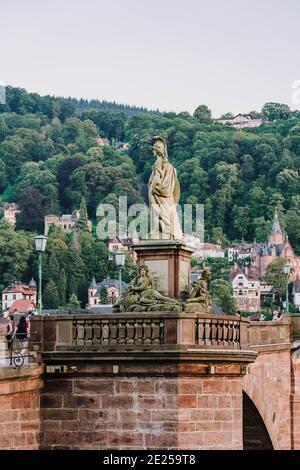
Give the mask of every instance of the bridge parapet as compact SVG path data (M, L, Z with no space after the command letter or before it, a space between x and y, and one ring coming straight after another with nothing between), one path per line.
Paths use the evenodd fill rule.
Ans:
M266 347L270 346L274 349L275 346L284 347L291 344L292 339L291 330L291 318L285 316L282 320L278 321L252 321L249 326L248 334L249 338L249 347L256 349L262 347Z
M162 312L140 313L127 313L90 315L86 314L51 317L35 317L32 322L32 328L40 339L41 351L89 351L121 349L129 350L136 349L140 350L189 348L210 349L248 349L248 339L247 330L249 323L248 319L230 316L219 316Z

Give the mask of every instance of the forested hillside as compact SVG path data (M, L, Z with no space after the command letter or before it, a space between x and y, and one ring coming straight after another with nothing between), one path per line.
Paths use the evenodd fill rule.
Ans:
M139 108L129 108L107 103L97 108L94 102L41 96L8 86L6 105L0 105L0 190L2 203L13 201L20 204L21 212L17 225L17 229L35 232L43 231L43 216L48 213L66 213L79 208L83 195L86 201L89 217L94 220L97 206L100 202L113 202L117 207L118 195L127 195L129 204L143 201L153 160L150 146L154 135L160 134L167 139L170 159L177 169L182 191L181 202L205 204L205 235L207 240L224 244L228 241L249 240L265 241L276 205L279 209L281 219L296 250L300 254L300 112L291 113L286 106L270 104L264 106L262 113L264 125L252 130L237 131L228 125L216 124L206 106L199 106L193 116L188 113L152 113ZM96 140L98 134L112 141L126 141L131 145L128 154L117 151L113 147L100 147ZM9 280L4 276L5 266L2 259L0 269L0 283L5 284ZM12 275L21 277L32 275L24 270ZM90 266L88 276L95 271L96 267ZM77 289L68 287L68 295ZM66 255L64 269L69 269ZM103 275L107 274L107 268L103 268ZM68 241L70 251L73 245Z

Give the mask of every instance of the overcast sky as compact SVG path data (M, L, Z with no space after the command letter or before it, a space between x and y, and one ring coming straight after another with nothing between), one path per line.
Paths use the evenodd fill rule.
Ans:
M290 0L185 0L0 0L0 79L9 84L42 94L103 99L168 111L192 111L200 104L207 104L216 116L229 111L235 113L261 109L262 105L269 100L287 103L294 109L300 107L291 102L293 80L300 80L300 27L300 0Z

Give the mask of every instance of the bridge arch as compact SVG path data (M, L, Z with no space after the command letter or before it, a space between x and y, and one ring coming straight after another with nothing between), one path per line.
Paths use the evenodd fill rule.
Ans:
M243 392L243 450L274 450L272 442L266 427L262 418L258 410L253 402L247 393Z

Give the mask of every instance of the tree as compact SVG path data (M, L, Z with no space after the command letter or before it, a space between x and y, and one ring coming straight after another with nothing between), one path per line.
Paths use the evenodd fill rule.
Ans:
M225 314L232 315L236 314L237 310L237 306L236 301L233 296L231 284L229 282L222 279L217 279L212 281L210 285L210 293L213 301L216 305L220 307Z
M211 124L212 120L212 114L210 109L205 105L199 105L195 110L193 115L200 123L207 124Z
M286 281L284 272L283 267L288 261L284 258L275 258L268 266L266 272L266 279L269 284L273 286L273 291L278 294L280 300L281 300L285 292Z
M108 304L108 292L106 287L104 286L102 286L100 290L100 294L101 304Z
M31 235L22 231L15 231L12 225L3 218L0 222L0 284L6 286L13 282L22 280L28 276L29 279L28 267L32 262L32 258L34 250L33 240Z
M80 205L79 214L79 218L76 225L78 229L87 231L88 229L88 219L87 206L85 197L82 197Z
M44 228L44 215L45 215L43 203L44 199L40 191L37 189L30 187L21 192L18 198L19 209L20 211L16 216L16 230L22 230L35 231L43 234Z
M206 261L211 270L211 277L212 281L219 279L219 280L224 279L222 280L228 281L231 267L227 258L208 258Z
M81 307L81 306L76 294L74 293L73 293L70 298L68 304L67 303L66 308L71 309L80 309Z
M285 104L276 103L272 102L268 102L263 106L262 111L262 115L264 120L269 121L274 121L282 119L288 119L290 116L291 112L289 106Z
M58 308L60 301L58 290L56 285L54 281L51 279L47 284L45 289L44 292L43 298L45 307L47 308L54 309Z

